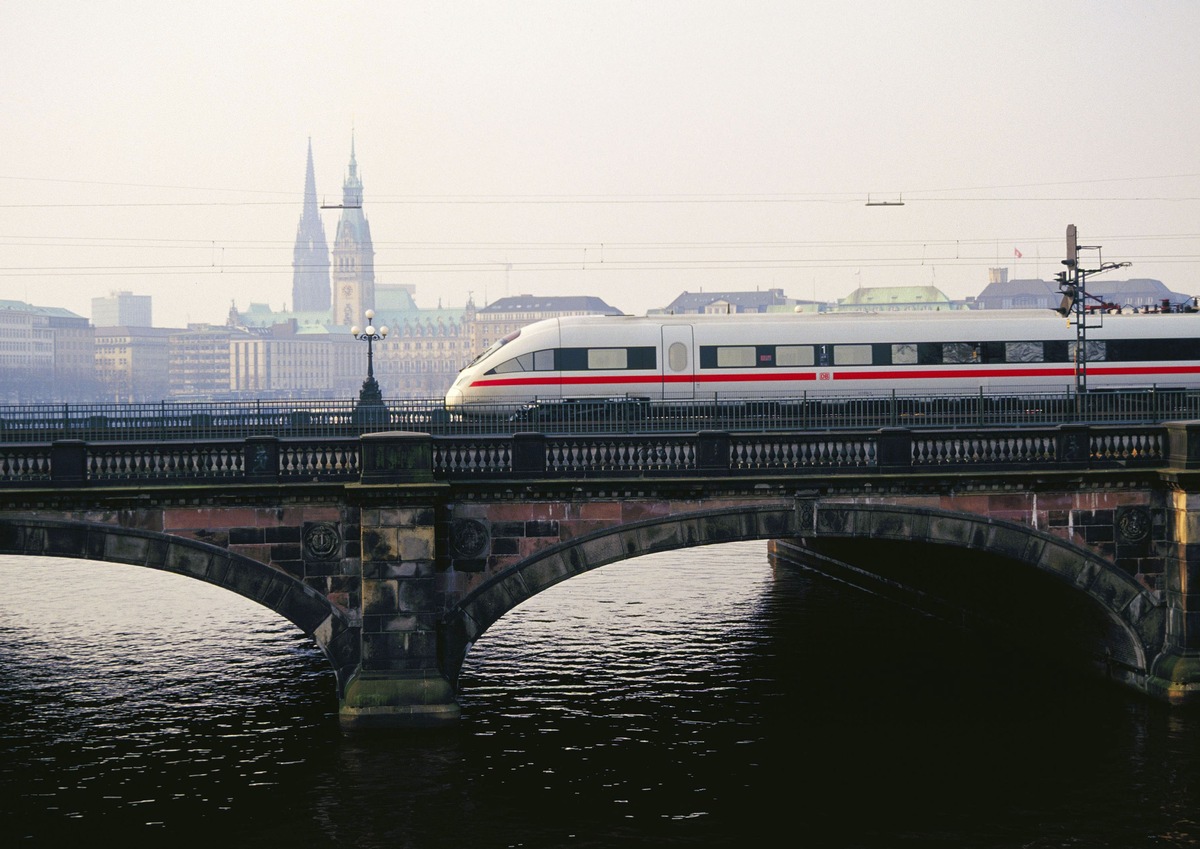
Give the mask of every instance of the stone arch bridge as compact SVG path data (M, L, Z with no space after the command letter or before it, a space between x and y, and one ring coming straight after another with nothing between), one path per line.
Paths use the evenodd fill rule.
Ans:
M230 589L278 612L314 638L335 669L342 721L347 728L435 726L458 719L458 672L471 645L506 612L539 592L592 568L647 553L740 540L769 539L775 554L959 621L986 626L1049 657L1064 657L1156 699L1179 705L1200 701L1200 513L1195 509L1200 467L1200 422L1159 425L963 431L880 430L852 433L439 437L418 433L380 433L345 439L279 439L270 437L192 442L0 444L0 554L54 556L129 563L183 574ZM920 557L896 556L915 545Z

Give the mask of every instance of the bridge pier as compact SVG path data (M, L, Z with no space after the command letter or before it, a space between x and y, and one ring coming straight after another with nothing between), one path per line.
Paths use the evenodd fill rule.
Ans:
M434 483L432 473L432 438L426 433L386 432L363 435L362 484L356 488L363 503L360 513L362 622L360 667L349 678L340 698L339 719L343 728L434 727L455 724L461 714L454 685L442 671L439 661L439 627L452 575L438 569L436 521L439 484ZM376 503L396 504L397 490L405 490L404 507L377 507Z
M437 571L435 508L430 505L400 508L364 508L361 513L362 565L362 648L360 669L347 681L340 703L340 720L343 727L423 727L453 724L461 712L455 697L455 688L439 668L438 624L445 604L445 575Z
M1154 662L1149 685L1152 693L1173 704L1190 704L1200 702L1200 493L1177 491L1172 494L1172 537L1169 551L1164 559L1166 614L1164 650Z

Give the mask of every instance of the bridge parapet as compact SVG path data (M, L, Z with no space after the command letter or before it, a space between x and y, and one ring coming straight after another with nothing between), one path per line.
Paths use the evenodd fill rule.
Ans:
M425 433L383 432L352 438L299 438L253 437L205 442L88 442L65 440L47 444L23 443L0 445L0 486L92 486L137 481L321 482L325 481L408 482L492 479L567 479L599 475L638 476L748 476L880 472L891 473L970 469L982 472L1040 468L1081 469L1173 467L1186 470L1200 467L1200 422L1165 425L1077 426L1001 431L995 429L917 430L892 428L863 432L744 433L549 435L535 433L483 436L431 436Z

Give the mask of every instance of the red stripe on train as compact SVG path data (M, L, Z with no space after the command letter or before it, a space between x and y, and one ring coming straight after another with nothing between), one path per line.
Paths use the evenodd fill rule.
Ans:
M799 373L764 370L747 373L680 375L633 375L625 377L577 376L550 379L538 377L490 378L473 381L471 387L521 387L538 386L547 387L605 385L642 385L664 383L748 383L814 381L818 379L818 372ZM826 372L833 381L864 380L874 381L897 380L973 378L1024 378L1073 377L1073 367L1031 368L984 368L968 365L960 369L892 370L857 370L851 367L832 367ZM1107 366L1088 364L1088 374L1095 376L1139 376L1200 374L1200 365L1178 366Z

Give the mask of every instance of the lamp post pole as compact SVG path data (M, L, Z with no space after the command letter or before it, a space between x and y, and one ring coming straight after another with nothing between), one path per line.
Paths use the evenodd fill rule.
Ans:
M368 350L368 364L367 377L360 391L359 408L366 407L376 407L380 408L384 407L381 389L374 376L373 369L373 342L382 340L389 334L386 326L377 329L373 326L374 310L368 310L364 313L367 320L367 326L361 329L357 326L351 327L351 334L357 339L367 342Z

